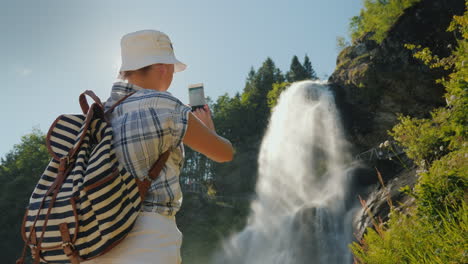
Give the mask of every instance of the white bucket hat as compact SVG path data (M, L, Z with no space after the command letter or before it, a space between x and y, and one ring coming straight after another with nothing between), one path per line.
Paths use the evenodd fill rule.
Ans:
M123 36L121 40L121 54L122 64L119 73L118 78L121 78L120 72L140 69L146 66L158 63L169 64L174 64L174 71L179 72L185 70L187 66L183 63L176 59L173 48L173 46L168 36L162 32L154 30L142 30L129 33Z

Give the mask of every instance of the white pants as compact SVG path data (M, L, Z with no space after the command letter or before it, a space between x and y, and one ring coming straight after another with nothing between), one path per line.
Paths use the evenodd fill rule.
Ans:
M126 238L108 252L94 259L81 263L88 264L177 264L181 264L181 259L180 250L182 242L182 234L177 227L174 216L171 217L162 215L158 213L148 212L141 212L133 228Z

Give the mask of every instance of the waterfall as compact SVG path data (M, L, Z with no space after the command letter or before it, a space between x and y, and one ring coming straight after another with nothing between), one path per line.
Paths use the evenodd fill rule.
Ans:
M340 119L335 106L333 95L324 81L303 81L294 83L280 95L277 106L273 109L269 124L261 144L258 161L259 166L255 200L251 204L251 212L245 229L224 241L220 252L214 255L212 263L233 264L262 264L269 263L287 264L318 263L335 264L352 263L352 257L347 245L352 241L352 215L354 202L350 202L349 185L352 160L348 144L344 138Z

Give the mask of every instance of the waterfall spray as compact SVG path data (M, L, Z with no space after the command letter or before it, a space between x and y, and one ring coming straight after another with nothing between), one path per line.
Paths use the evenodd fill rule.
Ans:
M344 138L340 119L335 106L333 95L323 81L303 81L294 83L282 93L273 112L261 145L258 159L259 167L256 189L257 197L251 204L251 214L244 230L224 241L222 251L213 256L213 263L234 264L244 263L251 264L277 263L284 264L319 263L334 264L352 263L352 258L347 246L352 240L351 214L354 208L345 201L349 198L349 174L352 158L348 150L349 146Z

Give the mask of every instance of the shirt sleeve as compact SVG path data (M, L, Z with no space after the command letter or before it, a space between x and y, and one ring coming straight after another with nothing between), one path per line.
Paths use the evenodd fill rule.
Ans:
M179 147L187 130L188 124L188 116L192 108L184 104L177 98L169 94L158 94L150 99L152 109L151 109L156 129L155 133L161 138L157 148L161 154L162 153L171 148Z
M187 106L178 100L175 103L175 105L173 115L173 126L172 130L173 138L173 145L174 147L178 147L182 142L187 130L188 124L189 113L191 112L191 107Z

